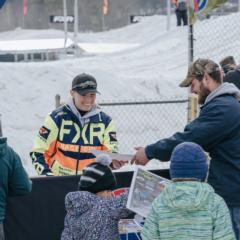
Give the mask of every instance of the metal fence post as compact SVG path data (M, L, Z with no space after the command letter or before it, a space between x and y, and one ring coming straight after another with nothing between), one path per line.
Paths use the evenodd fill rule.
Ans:
M167 0L167 31L171 30L170 29L170 25L171 13L171 5L170 0Z
M193 26L194 25L190 24L188 30L188 35L189 39L188 44L189 42L188 47L188 57L189 65L192 61L193 63L194 57L194 37L193 30Z
M55 108L57 108L62 104L60 102L61 98L59 94L58 93L55 97Z
M67 15L67 7L66 0L63 0L63 6L64 22L64 48L66 48L66 46L68 35L68 30ZM66 49L65 50L66 52Z
M79 55L79 49L77 44L78 40L78 21L79 23L78 14L78 0L74 0L74 43L75 57L78 57Z

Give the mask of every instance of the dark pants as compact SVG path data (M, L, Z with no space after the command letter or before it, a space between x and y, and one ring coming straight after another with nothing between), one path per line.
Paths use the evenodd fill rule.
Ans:
M4 232L3 225L4 224L0 224L0 240L5 240Z
M229 207L231 217L234 231L235 232L236 240L240 240L240 207Z
M177 19L177 26L181 26L182 21L183 23L183 25L188 25L188 19L187 10L181 10L183 11L175 10L176 15Z

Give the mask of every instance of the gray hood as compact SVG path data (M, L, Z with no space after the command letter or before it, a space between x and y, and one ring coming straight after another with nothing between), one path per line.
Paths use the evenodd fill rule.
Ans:
M233 95L240 101L240 91L235 85L231 83L226 82L222 84L212 92L209 94L205 101L204 105L209 102L216 97L226 94Z
M161 194L161 199L165 206L168 206L169 208L174 209L180 211L194 211L203 207L203 206L207 205L207 203L211 197L213 195L214 191L211 186L205 183L192 181L188 181L184 182L177 182L168 184L164 190Z
M101 116L100 114L101 110L100 106L96 104L97 105L94 105L90 111L83 116L81 116L81 115L77 109L73 101L73 99L72 99L68 102L67 106L77 117L79 120L82 126L86 125L90 120L90 117L97 115L99 115L99 121L101 121Z

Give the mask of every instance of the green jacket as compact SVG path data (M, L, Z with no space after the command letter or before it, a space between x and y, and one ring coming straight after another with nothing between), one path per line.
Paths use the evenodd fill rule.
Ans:
M235 240L234 233L232 227L229 211L223 199L219 195L215 194L213 188L209 185L210 184L192 181L188 181L184 182L177 182L168 184L164 190L154 201L152 205L152 209L146 220L142 234L142 239L145 240L216 240Z
M2 223L4 218L5 213L5 209L7 196L14 196L23 195L27 193L31 192L32 184L28 177L28 176L23 167L21 161L20 157L7 145L7 138L0 138L0 223Z

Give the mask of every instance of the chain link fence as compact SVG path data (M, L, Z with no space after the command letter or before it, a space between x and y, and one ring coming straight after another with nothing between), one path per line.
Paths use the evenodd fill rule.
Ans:
M158 101L127 102L100 103L103 111L110 115L114 120L117 126L117 135L119 143L119 152L124 153L134 153L134 147L141 146L145 146L149 144L153 143L160 139L171 136L173 134L177 131L182 131L184 127L187 123L188 105L188 100L182 99L178 99L180 100Z
M239 0L228 0L226 3L215 9L204 16L201 16L201 19L196 22L193 27L194 27L193 33L194 37L194 61L198 58L210 58L217 62L218 62L223 58L229 55L233 55L238 64L240 61L240 43L239 39L240 33L240 15L239 8L240 4Z

